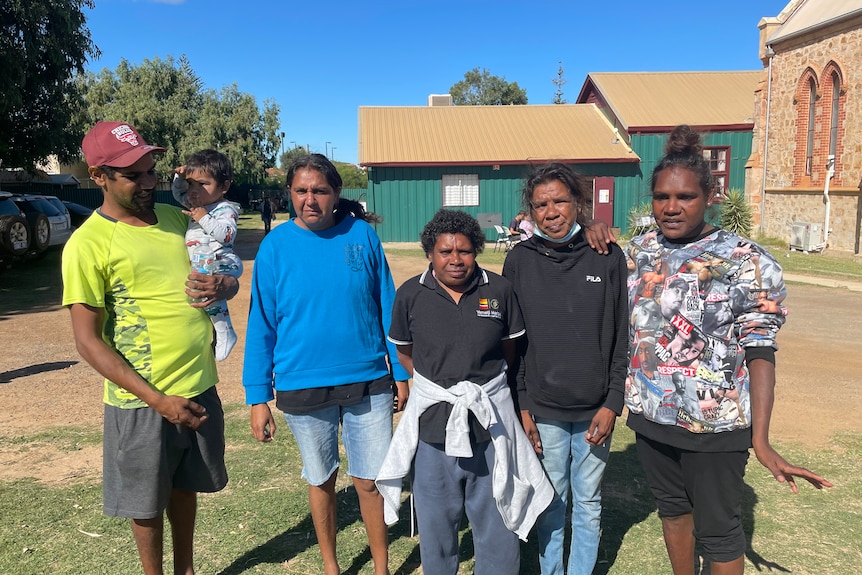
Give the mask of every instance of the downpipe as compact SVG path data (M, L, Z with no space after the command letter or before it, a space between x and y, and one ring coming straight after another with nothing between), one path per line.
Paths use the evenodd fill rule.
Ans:
M827 159L827 170L823 193L825 205L825 218L823 230L823 242L814 249L822 254L828 246L829 232L831 209L831 202L829 192L830 182L834 175L835 171L835 155L829 155Z

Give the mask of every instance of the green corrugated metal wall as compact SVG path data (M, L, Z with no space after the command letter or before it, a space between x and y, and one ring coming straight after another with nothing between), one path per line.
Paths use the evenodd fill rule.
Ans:
M650 197L650 181L653 169L664 154L664 146L667 139L667 134L636 135L632 136L631 146L641 159L638 175L626 178L615 178L615 196L614 215L615 225L621 228L623 232L627 231L628 225L627 218L630 207L649 201ZM728 189L737 188L744 191L745 183L744 167L751 153L752 143L752 132L716 132L703 135L703 146L729 146L731 156Z
M519 209L519 191L523 177L528 171L524 166L501 166L499 170L494 170L489 166L475 167L459 166L455 167L390 167L369 169L369 188L367 201L369 209L383 217L383 221L375 226L383 242L405 242L417 241L424 226L442 205L442 195L441 182L443 174L479 174L480 205L460 208L474 216L480 213L499 212L505 225ZM489 240L497 236L493 229L485 229Z
M389 167L369 169L369 188L367 198L368 209L382 216L383 221L375 226L383 242L408 242L417 241L424 226L442 205L442 195L441 182L443 174L479 174L480 205L460 208L474 216L483 213L500 213L502 224L507 225L509 221L520 209L520 194L524 177L529 173L531 166L500 166L498 171L489 166L472 167L468 166L446 167ZM585 175L622 177L631 178L636 172L636 164L581 164L573 166L575 170ZM484 228L489 241L497 236L493 228Z
M520 208L520 192L524 178L531 166L501 166L499 170L494 170L489 166L474 167L459 166L455 167L393 167L369 168L369 187L366 197L368 209L382 216L383 222L375 226L383 242L416 241L424 225L442 205L441 179L443 174L478 174L480 185L480 206L461 208L475 216L481 213L501 213L504 226ZM653 169L663 154L663 148L667 138L666 134L632 135L632 147L641 159L641 163L601 164L579 164L573 166L576 171L588 176L614 176L614 221L610 223L626 232L628 227L628 212L632 206L648 201L650 196L649 182ZM744 189L744 166L751 153L752 134L748 132L717 132L704 135L704 146L729 146L731 155L728 187ZM490 228L485 230L489 240L497 236L494 230ZM359 190L350 190L350 197Z

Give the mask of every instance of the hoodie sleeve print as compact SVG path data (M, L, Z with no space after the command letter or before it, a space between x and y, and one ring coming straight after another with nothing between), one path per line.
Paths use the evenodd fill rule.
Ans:
M787 311L782 304L786 296L786 288L783 278L781 267L771 255L756 244L741 240L736 249L736 254L743 253L745 258L738 271L736 280L729 291L734 321L734 333L741 347L745 348L760 347L770 347L777 350L776 335L786 320Z
M614 250L616 256L610 272L611 282L615 307L614 342L609 373L609 385L607 397L604 405L619 415L622 411L629 360L628 332L629 328L629 307L627 285L628 273L625 256L621 250Z

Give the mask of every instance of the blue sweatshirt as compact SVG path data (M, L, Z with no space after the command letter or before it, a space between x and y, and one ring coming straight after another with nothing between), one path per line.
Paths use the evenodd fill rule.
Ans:
M317 232L304 229L291 221L276 227L263 240L255 260L244 360L243 379L247 405L263 403L274 399L274 390L285 391L344 385L377 379L388 373L386 355L391 359L393 378L407 381L408 375L398 362L394 345L386 343L385 334L389 331L395 288L378 236L367 223L349 216L329 229Z

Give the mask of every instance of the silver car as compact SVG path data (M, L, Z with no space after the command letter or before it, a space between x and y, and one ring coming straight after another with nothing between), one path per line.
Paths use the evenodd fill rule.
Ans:
M60 200L53 196L25 194L15 194L12 198L26 216L31 231L30 252L40 253L51 246L64 245L72 234L72 227L70 214Z

